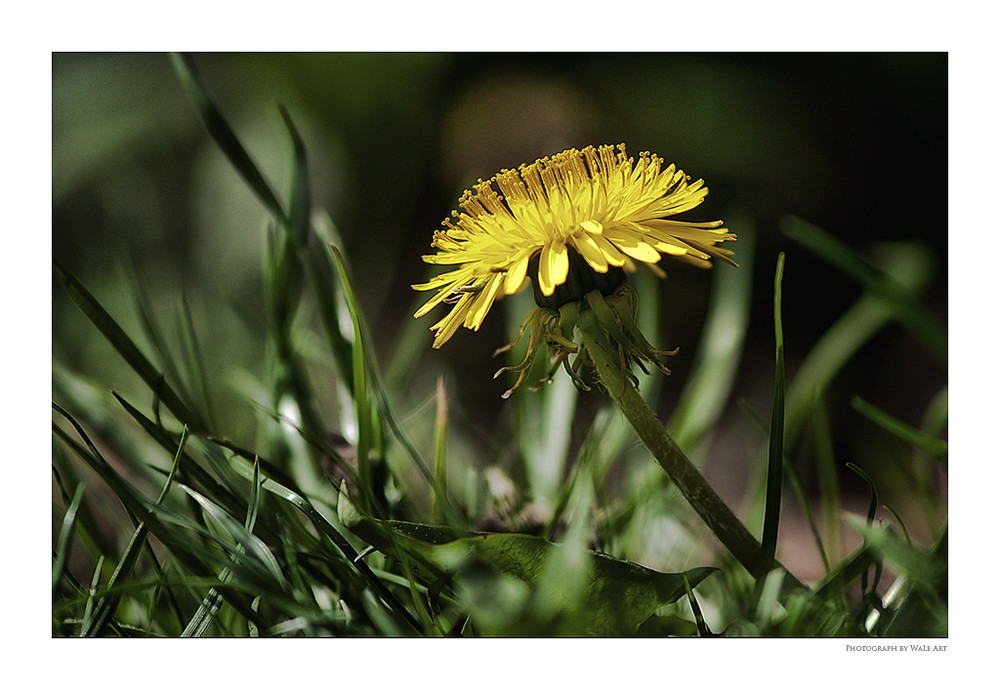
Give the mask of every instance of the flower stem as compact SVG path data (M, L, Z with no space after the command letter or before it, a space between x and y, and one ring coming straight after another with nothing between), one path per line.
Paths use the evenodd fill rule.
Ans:
M624 371L619 356L601 327L589 310L581 318L579 325L582 342L587 349L607 390L643 442L691 506L735 559L752 575L756 575L761 554L761 545L727 506L677 445L665 428L661 425ZM788 574L785 581L793 585L800 584ZM774 567L783 567L775 562Z

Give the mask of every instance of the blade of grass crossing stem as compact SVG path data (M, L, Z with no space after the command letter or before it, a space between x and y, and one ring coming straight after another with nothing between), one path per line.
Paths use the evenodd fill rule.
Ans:
M851 403L852 407L858 412L899 438L907 442L937 461L946 464L947 460L947 443L901 421L857 396L853 396Z
M75 489L73 498L63 518L58 539L53 566L52 579L53 591L62 575L69 554L71 539L79 510L86 487L81 483Z
M782 220L782 228L785 233L855 280L865 288L886 301L890 305L894 317L906 326L942 364L947 362L947 332L945 327L915 299L913 292L889 275L872 265L831 235L801 219L793 217L787 217Z
M774 283L775 374L768 449L768 469L767 474L765 512L761 544L761 551L757 574L757 590L759 596L768 573L773 567L775 558L780 512L783 471L784 410L784 397L785 389L783 332L781 316L782 293L781 288L785 260L785 256L782 252L778 258Z
M809 499L793 466L789 463L782 461L783 477L787 479L797 499L820 554L825 560L823 543L815 521ZM769 438L770 432L768 424L749 406L745 400L740 400L740 406L754 425L765 437ZM766 475L768 469L766 456L763 465L763 474ZM787 445L787 425L786 423L785 441L782 445ZM762 480L766 488L766 477ZM765 509L766 507L766 494L765 496Z
M201 418L190 409L145 355L112 317L100 304L72 275L65 271L58 262L54 262L55 272L63 287L71 298L114 348L175 416L196 431L204 430L206 426Z
M203 121L210 135L236 170L244 179L260 200L274 216L283 222L287 222L287 217L277 197L256 166L220 111L209 96L196 72L189 56L173 52L171 60L181 84Z

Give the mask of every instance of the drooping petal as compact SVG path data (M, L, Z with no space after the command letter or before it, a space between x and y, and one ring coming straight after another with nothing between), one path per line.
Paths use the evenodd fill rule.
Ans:
M539 287L544 295L549 296L553 294L556 286L564 282L568 273L569 264L568 257L568 251L565 243L557 241L546 245L542 250L539 263Z
M574 238L574 247L578 252L597 273L606 273L609 267L608 260L595 240L589 233L585 233L580 236Z

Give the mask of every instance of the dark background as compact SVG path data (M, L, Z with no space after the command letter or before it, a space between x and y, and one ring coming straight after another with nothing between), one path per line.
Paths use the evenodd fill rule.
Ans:
M784 322L789 375L822 334L861 295L861 288L780 233L779 221L786 214L800 216L865 254L876 242L917 241L937 258L935 278L924 299L944 321L947 317L947 54L823 54L362 53L356 54L199 54L192 57L208 89L275 188L287 193L291 152L276 104L286 105L306 141L316 205L327 209L344 242L380 354L392 353L401 326L426 295L414 295L408 286L428 276L420 257L463 189L497 172L570 147L625 142L632 156L649 149L708 184L707 202L686 216L694 220L740 219L733 232L754 234L754 307L735 395L767 411L773 373L772 285L777 252L786 251ZM127 275L132 270L155 303L173 304L187 295L197 322L210 331L220 381L235 367L259 370L263 346L253 334L263 318L261 271L266 213L211 142L163 54L54 54L53 59L53 253L126 325L135 318ZM947 382L947 371L900 327L889 327L870 341L833 383L830 410L836 446L853 454L871 430L846 404L855 393L917 427L929 401ZM502 411L504 382L490 380L497 363L488 356L504 342L503 319L492 312L477 335L463 330L438 352L426 340L425 366L464 372L455 383L468 422L487 432ZM690 366L708 299L711 272L664 263L670 278L662 284L669 346L682 346L661 404L668 411ZM116 359L61 292L53 290L53 360L88 372L107 386L126 386ZM741 243L731 244L740 262Z

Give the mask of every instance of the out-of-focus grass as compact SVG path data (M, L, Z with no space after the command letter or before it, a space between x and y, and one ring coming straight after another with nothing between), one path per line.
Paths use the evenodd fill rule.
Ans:
M734 214L741 268L713 270L703 330L683 392L667 423L682 447L705 461L724 448L729 462L756 462L772 447L770 492L751 474L738 512L756 534L774 510L780 486L813 521L808 548L784 539L788 510L768 523L768 544L777 550L810 548L821 554L825 576L805 591L789 592L776 572L754 580L719 552L620 416L604 404L601 392L579 393L564 375L534 393L520 390L502 409L510 434L494 438L463 405L472 375L424 354L429 346L424 323L409 323L388 343L363 310L372 276L360 273L329 215L315 203L309 138L300 132L293 109L280 109L267 139L281 139L288 150L288 194L279 194L255 159L258 140L240 137L184 58L174 66L208 132L248 191L243 203L263 212L264 260L255 270L263 288L238 305L212 304L210 293L190 293L169 304L137 267L128 294L139 316L105 304L63 265L54 269L59 284L122 364L121 374L97 382L87 361L53 362L54 434L53 635L696 635L946 635L947 524L936 478L945 471L947 396L930 400L921 430L859 397L851 410L838 408L830 387L873 338L896 322L936 359L942 355L946 331L925 309L920 295L935 267L919 246L894 244L885 261L874 261L803 221L789 220L789 234L839 270L860 295L789 368L788 391L772 369L773 347L763 379L784 396L784 415L767 422L747 403L752 434L723 445L728 400L742 395L753 305L775 297L755 291L753 222ZM858 525L845 518L848 461L853 459L831 434L832 414L873 421L871 457L886 443L894 465L906 470L910 494L881 490L879 472L867 475L887 503ZM247 337L263 342L260 367L227 361L226 344L196 314L237 313ZM675 306L662 300L659 281L640 274L641 326L655 344L672 336L657 317ZM673 381L652 376L642 380L643 395L658 401ZM510 330L520 324L524 294L504 300ZM915 543L907 527L916 514L931 530L931 543ZM784 294L797 260L789 253ZM795 325L784 312L785 338Z

